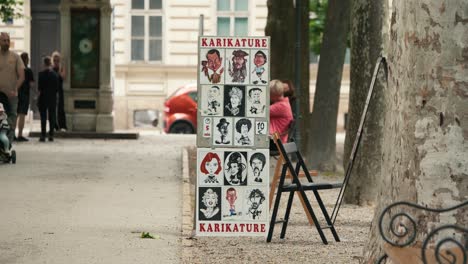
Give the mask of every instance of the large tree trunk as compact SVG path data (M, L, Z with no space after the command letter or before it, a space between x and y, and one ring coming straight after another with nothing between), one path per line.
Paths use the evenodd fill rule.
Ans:
M296 66L296 30L297 26L296 15L296 11L293 0L267 0L268 13L267 22L265 30L265 35L271 37L270 72L271 79L279 79L281 80L288 79L295 83L296 81L296 73L298 70ZM297 125L300 135L300 146L307 146L308 142L307 131L308 127L306 118L309 114L309 38L308 36L309 6L308 0L301 0L300 10L301 14L300 36L300 60L300 84L296 84L296 93L299 91L300 95L297 99L300 105L299 115L296 111L296 106L293 105L294 113L297 119Z
M343 165L346 170L359 125L376 61L382 52L382 29L387 0L351 0L351 56L350 95L348 112L349 116L346 134ZM344 198L344 202L359 204L373 202L376 196L378 183L380 179L381 153L381 146L384 106L384 79L381 73L375 84L374 92L370 103L359 150L355 159L352 174Z
M342 73L347 43L347 36L349 29L349 13L350 1L329 0L321 51L317 77L317 83L316 87L313 107L313 111L311 115L310 129L311 133L307 159L312 168L317 168L320 170L335 171L336 153L336 131L340 89L342 77Z
M382 241L378 234L377 225L378 217L383 207L394 201L405 200L433 208L448 207L468 199L468 114L468 26L468 7L465 0L407 0L393 2L390 26L390 38L387 51L389 66L389 83L386 93L387 110L385 116L382 152L382 172L383 178L380 184L376 216L373 220L369 242L365 251L365 260L370 264L382 254L381 247ZM428 232L431 226L443 223L467 226L466 213L450 214L445 217L428 218L424 215L417 218L419 241L421 232Z
M267 23L265 29L265 35L271 37L270 41L270 79L289 79L294 81L295 73L294 69L295 67L294 59L295 51L295 19L294 21L295 12L292 0L268 0L267 3L268 10Z
M300 13L301 18L300 35L300 87L297 89L299 93L296 100L298 100L300 105L299 113L297 117L297 124L299 129L295 131L300 133L297 138L301 152L307 157L309 155L307 147L310 141L309 138L309 125L310 105L309 101L310 95L309 91L310 71L309 52L310 54L309 39L309 0L301 0Z

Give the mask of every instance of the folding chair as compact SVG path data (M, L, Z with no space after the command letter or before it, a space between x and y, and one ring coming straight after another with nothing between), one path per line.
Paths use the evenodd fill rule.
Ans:
M313 182L312 178L302 157L295 143L291 142L283 144L279 138L279 134L274 133L273 138L284 161L278 186L277 193L271 219L267 238L267 242L271 242L275 224L279 222L283 224L280 236L282 240L285 236L294 195L297 191L299 196L304 202L308 213L312 219L315 226L324 244L329 244L323 232L323 229L330 229L336 242L340 241L337 233L318 191L337 188L341 188L342 183L317 183ZM327 224L326 226L322 227L318 221L313 209L306 195L305 191L312 191L323 215ZM289 197L285 214L284 219L277 222L276 219L281 198L282 193L289 193ZM308 182L303 183L299 180L299 173L303 172ZM286 176L289 171L292 178L291 183L285 183ZM297 161L296 166L293 165L288 155L296 157Z
M274 194L281 175L281 169L285 161L281 153L278 151L275 152L271 151L270 154L272 156L278 156L272 181L271 182L269 196L269 206L270 210L273 203ZM292 120L289 125L287 131L283 134L288 133L288 142L294 142L295 126L295 120ZM303 199L299 196L302 205L307 215L310 225L314 225L314 222L310 214L308 213L306 205ZM309 170L309 174L312 176L317 176L319 171L314 170ZM285 178L292 179L291 175L288 171ZM298 177L305 177L305 173L299 172ZM282 136L282 134L278 136Z

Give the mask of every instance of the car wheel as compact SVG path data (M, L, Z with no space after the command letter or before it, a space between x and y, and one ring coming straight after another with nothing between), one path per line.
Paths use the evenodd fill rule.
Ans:
M174 124L170 127L169 133L180 134L193 134L194 132L194 130L190 124L185 122L178 122Z

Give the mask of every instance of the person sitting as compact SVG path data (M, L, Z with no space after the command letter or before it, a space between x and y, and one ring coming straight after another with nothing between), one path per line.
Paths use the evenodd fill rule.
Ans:
M289 126L293 119L293 115L290 107L289 98L284 96L284 86L282 82L278 80L272 80L269 85L270 91L270 134L277 132L280 134L281 142L286 143L288 139L288 130ZM276 146L272 140L270 140L270 150L276 150Z
M297 115L295 108L296 98L294 85L292 81L288 79L283 79L281 80L284 86L284 96L289 98L290 105L293 115L293 117L296 117Z
M10 152L11 145L7 136L10 130L10 127L7 119L8 117L2 103L0 103L0 151L2 151L7 154L11 153Z

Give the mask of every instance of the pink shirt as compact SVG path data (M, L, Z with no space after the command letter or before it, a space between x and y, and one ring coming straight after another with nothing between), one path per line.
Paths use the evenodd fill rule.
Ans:
M277 132L281 134L281 139L283 143L287 142L288 138L288 131L289 125L293 119L293 116L288 97L284 97L284 98L274 104L270 105L270 134Z

